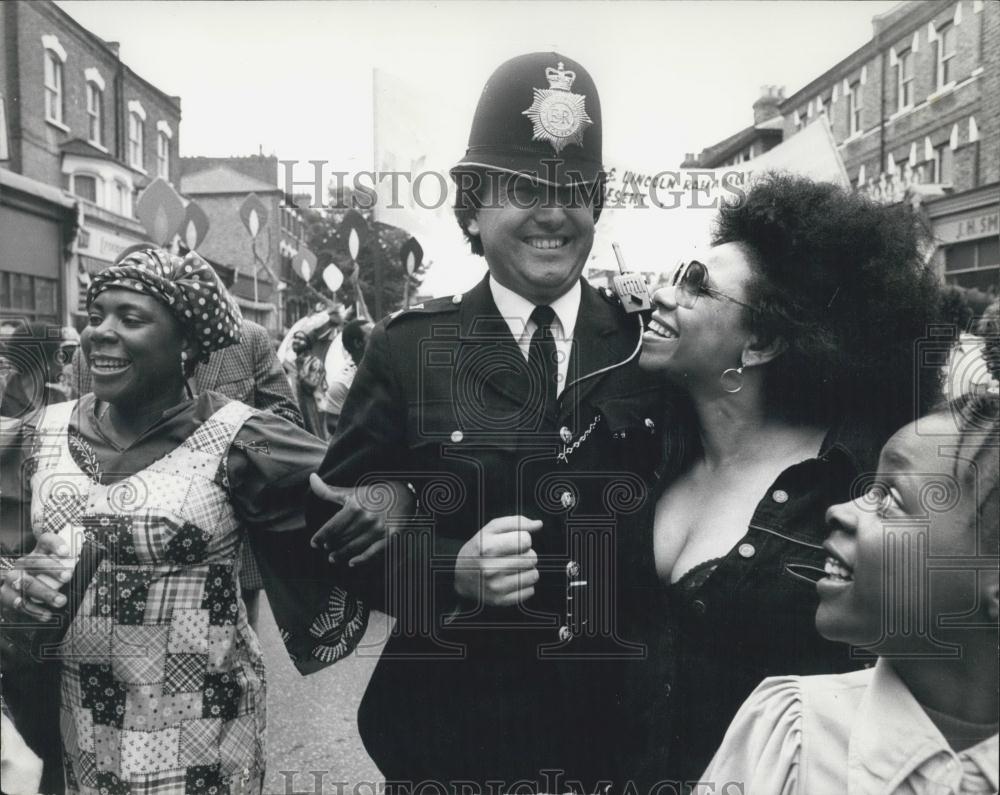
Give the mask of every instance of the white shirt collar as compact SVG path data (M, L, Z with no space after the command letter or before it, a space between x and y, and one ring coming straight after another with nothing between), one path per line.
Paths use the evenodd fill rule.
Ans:
M520 341L526 333L529 319L535 306L532 302L500 283L490 275L488 282L495 303L501 315L506 321L515 339ZM566 339L573 339L582 293L580 281L578 278L569 290L550 304L561 327L561 336Z
M848 793L893 792L917 770L934 757L942 755L941 775L957 783L960 779L961 761L887 660L880 658L875 666L872 678L860 703L849 743L848 768ZM961 753L979 766L995 789L998 785L998 735L994 735Z

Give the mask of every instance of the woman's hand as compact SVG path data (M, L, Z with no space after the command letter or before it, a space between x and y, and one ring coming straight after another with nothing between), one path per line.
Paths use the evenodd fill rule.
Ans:
M40 620L47 621L53 617L53 610L64 608L67 598L57 590L71 579L76 561L71 555L69 545L55 533L44 533L38 537L34 551L14 561L14 568L3 570L0 588L0 607L5 612L15 612Z

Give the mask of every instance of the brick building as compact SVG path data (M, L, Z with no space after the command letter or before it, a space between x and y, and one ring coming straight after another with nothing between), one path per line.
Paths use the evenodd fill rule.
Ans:
M81 324L80 303L89 275L107 266L122 249L147 237L134 215L134 199L153 178L160 176L175 184L179 178L178 141L181 101L150 84L121 61L117 43L102 40L49 0L26 2L18 0L0 6L0 40L4 44L0 65L0 197L0 313Z
M981 0L908 1L873 19L873 38L779 104L785 141L824 115L829 121L837 147L853 186L883 201L912 201L920 205L932 225L936 246L932 259L946 283L995 291L1000 287L1000 215L1000 3Z
M283 292L291 277L291 259L305 244L305 226L297 209L278 186L277 173L278 159L273 156L224 157L186 157L181 159L181 193L198 202L209 218L209 231L198 252L215 265L232 270L235 274L232 291L245 316L259 323L273 333L277 333L308 312L308 306L284 305ZM240 217L240 207L252 192L266 206L267 218L255 240L250 236Z

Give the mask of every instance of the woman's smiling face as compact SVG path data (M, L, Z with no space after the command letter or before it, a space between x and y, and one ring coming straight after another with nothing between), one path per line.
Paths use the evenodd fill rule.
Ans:
M749 333L744 324L745 307L710 293L700 295L690 309L680 305L676 287L668 285L657 290L653 297L655 310L643 339L640 367L649 372L660 373L677 383L717 382L722 371L740 366L742 352ZM751 261L739 243L727 243L711 248L703 259L708 276L706 286L737 301L746 301L746 286L753 275Z
M148 295L121 288L110 288L98 294L88 309L88 326L81 334L81 347L93 377L93 392L100 399L113 404L136 406L161 398L167 392L183 384L181 372L181 352L189 349L179 324L164 304Z

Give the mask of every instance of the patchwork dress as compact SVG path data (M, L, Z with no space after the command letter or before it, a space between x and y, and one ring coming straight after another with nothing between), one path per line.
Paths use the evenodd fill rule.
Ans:
M265 763L265 678L260 646L248 624L238 585L238 558L244 535L228 491L227 457L238 431L255 410L233 400L217 409L176 447L128 477L107 484L80 465L70 446L78 443L68 431L74 402L48 408L40 422L33 456L31 515L34 532L80 531L102 557L62 641L61 724L68 792L84 795L160 795L209 794L260 795ZM361 611L349 622L363 634L366 612Z

